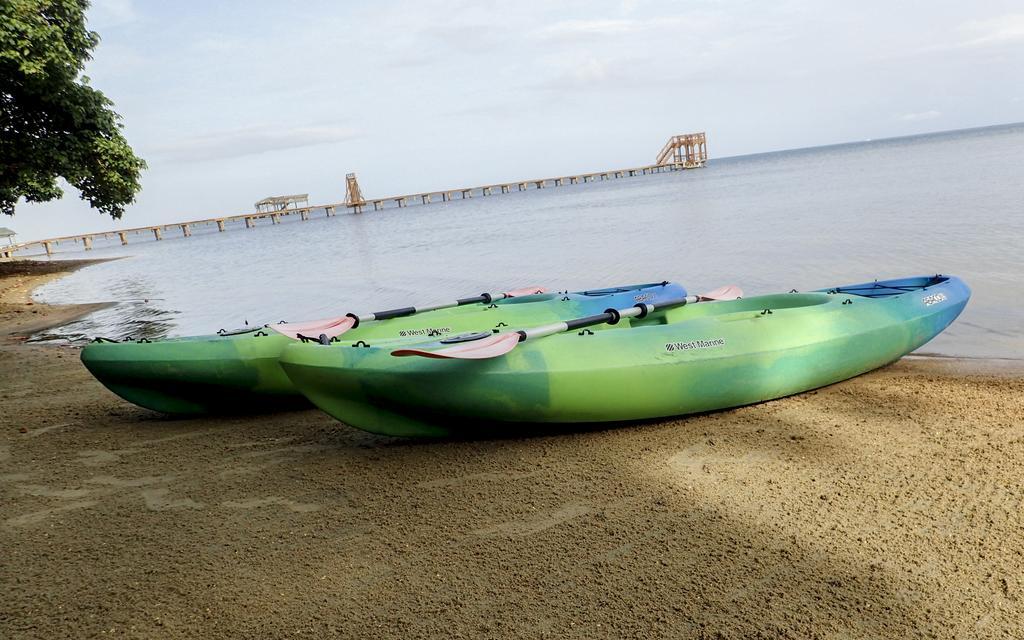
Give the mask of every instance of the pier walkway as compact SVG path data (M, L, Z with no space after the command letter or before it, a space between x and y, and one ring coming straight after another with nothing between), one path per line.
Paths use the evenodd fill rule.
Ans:
M85 250L91 250L95 239L117 239L126 246L130 238L151 236L155 240L162 240L167 232L180 233L182 237L190 237L194 228L215 224L221 233L231 226L254 227L258 221L269 220L271 224L278 224L284 216L298 215L305 221L315 212L323 211L326 217L334 216L339 209L348 209L357 214L372 207L375 212L387 208L402 208L414 204L425 204L488 196L615 179L703 167L707 160L705 133L696 133L671 137L658 155L654 164L606 171L516 181L375 198L364 198L354 174L346 175L346 198L344 202L269 210L261 205L257 211L188 221L93 233L77 234L32 241L0 247L0 259L9 259L18 254L25 255L52 254L63 244L73 243ZM286 197L294 201L306 195ZM279 204L261 201L261 204ZM37 254L29 253L34 248Z

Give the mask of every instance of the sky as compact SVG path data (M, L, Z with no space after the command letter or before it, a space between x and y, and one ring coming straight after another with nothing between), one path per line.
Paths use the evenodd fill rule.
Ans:
M346 172L356 172L364 195L374 197L650 164L668 136L706 130L711 158L1004 123L1024 121L1024 6L1018 1L776 1L519 0L514 2L409 0L349 2L93 0L87 20L102 39L85 71L91 84L113 100L129 143L148 163L137 200L117 222L92 209L68 186L62 201L19 205L15 217L0 219L24 240L249 212L257 200L272 195L309 193L311 204L343 201Z

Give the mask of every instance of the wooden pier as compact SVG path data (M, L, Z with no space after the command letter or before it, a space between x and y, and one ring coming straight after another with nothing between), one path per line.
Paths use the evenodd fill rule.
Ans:
M348 209L357 214L372 206L374 211L390 208L403 208L413 204L426 204L517 192L616 179L703 167L707 161L706 138L702 132L672 136L658 154L654 164L622 169L546 178L539 178L471 187L465 187L378 198L365 198L354 173L346 174L346 196L344 202L316 205L296 206L309 200L306 194L268 198L257 203L255 212L236 214L189 221L111 231L63 236L0 247L0 259L10 259L16 254L36 247L51 256L60 245L70 243L81 244L82 249L91 250L95 239L118 239L122 245L127 245L130 237L151 235L155 241L163 240L165 232L180 231L181 237L190 237L194 228L216 225L219 232L224 232L231 224L253 229L259 220L269 220L271 224L279 224L284 216L298 215L307 221L312 213L322 211L326 217L335 216L338 209Z

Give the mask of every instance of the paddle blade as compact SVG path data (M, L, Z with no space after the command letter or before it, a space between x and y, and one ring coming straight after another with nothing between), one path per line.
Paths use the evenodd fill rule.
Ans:
M505 297L518 297L546 293L548 290L544 287L527 287L504 292Z
M270 326L275 331L296 340L300 334L306 336L317 337L322 334L330 338L338 336L346 332L355 325L356 320L350 316L314 321L294 323L284 323Z
M737 285L726 285L705 293L698 295L699 301L717 301L734 300L743 296L742 290Z
M498 357L514 349L520 340L520 333L502 333L489 336L480 339L452 344L436 343L430 345L394 350L391 355L400 357L411 356L417 356L442 359L486 359Z

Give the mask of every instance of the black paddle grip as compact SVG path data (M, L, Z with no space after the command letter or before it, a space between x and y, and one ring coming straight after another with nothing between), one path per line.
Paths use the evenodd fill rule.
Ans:
M573 330L609 322L618 319L618 313L605 312L601 314L572 320L566 321L567 330Z
M617 324L621 318L619 311L613 308L608 308L610 309L606 309L604 313L612 316L612 318L606 322L612 326L613 325Z
M373 315L376 320L384 320L416 314L416 307L405 307L378 312L374 312Z

